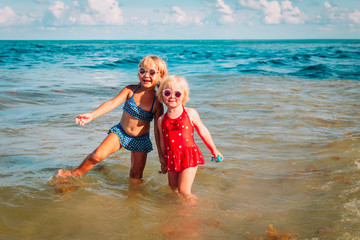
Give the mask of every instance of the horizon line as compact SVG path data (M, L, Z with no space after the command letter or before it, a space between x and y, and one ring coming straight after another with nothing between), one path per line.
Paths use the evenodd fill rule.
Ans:
M201 38L195 39L196 38L192 39L0 39L0 41L203 41L201 40L208 41L279 41L283 40L287 41L292 40L342 40L360 40L360 38L290 38L288 39L284 38L280 39L274 38L267 38L259 39L261 38L247 39L229 39L205 38Z

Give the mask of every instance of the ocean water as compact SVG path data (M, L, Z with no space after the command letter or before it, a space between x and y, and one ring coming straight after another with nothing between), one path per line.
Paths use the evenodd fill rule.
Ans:
M266 239L270 223L284 237L296 239L360 239L360 40L205 41L201 40L179 41L0 41L0 239ZM59 168L74 168L106 137L108 129L119 122L122 112L121 107L97 119L84 127L76 126L74 120L78 114L92 110L117 94L125 85L137 83L137 64L143 57L150 54L159 56L167 61L169 73L186 77L190 86L190 100L187 106L196 108L224 157L224 162L218 165L210 161L210 152L197 136L196 140L207 162L199 168L192 190L198 196L196 204L189 204L174 196L167 185L167 176L158 173L160 168L155 150L149 154L142 184L136 185L129 183L130 152L124 150L118 151L80 178L62 182L53 177Z

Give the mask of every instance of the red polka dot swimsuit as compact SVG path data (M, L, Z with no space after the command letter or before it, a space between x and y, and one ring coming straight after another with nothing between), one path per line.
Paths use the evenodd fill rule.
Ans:
M194 138L194 128L191 123L190 118L183 107L183 112L178 118L174 119L169 118L167 113L165 114L161 124L163 135L165 148L164 151L165 161L167 162L168 170L177 172L181 171L186 168L193 167L204 164L204 159L200 150L195 143Z

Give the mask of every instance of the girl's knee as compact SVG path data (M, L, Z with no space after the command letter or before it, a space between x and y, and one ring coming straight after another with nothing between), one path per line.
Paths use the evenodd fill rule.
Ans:
M131 169L130 172L130 178L137 179L142 179L143 173L143 171L139 171L137 168L137 170Z
M104 152L97 150L96 150L89 155L89 160L94 163L96 164L96 163L100 162L106 158L107 156Z
M134 162L131 166L130 171L130 177L133 178L138 179L142 179L143 175L143 171L144 171L145 164L134 164Z
M144 169L145 169L146 161L147 157L147 153L132 152L131 161L130 176L131 178L140 179L142 178Z
M184 187L180 186L179 189L179 193L186 196L187 195L191 195L192 193L191 194L191 189L187 188L189 187Z
M173 184L169 183L169 186L171 190L175 192L179 192L178 186Z

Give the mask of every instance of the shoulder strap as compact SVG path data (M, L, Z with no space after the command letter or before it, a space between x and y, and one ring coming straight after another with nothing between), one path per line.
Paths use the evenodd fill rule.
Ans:
M140 85L138 85L138 86L131 97L132 98L136 92L140 87Z

